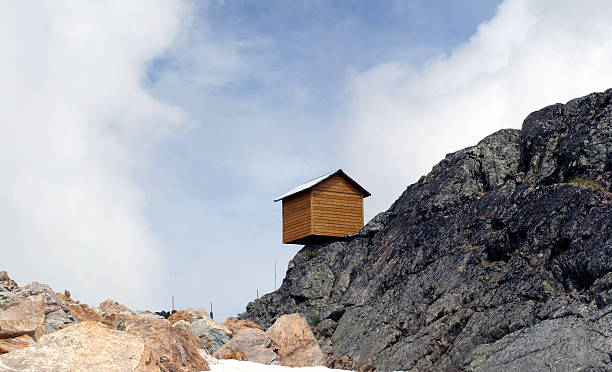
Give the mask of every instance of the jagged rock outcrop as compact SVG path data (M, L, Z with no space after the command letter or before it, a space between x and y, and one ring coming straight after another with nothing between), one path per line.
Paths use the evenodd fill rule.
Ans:
M391 207L368 223L360 233L330 244L305 246L291 261L281 288L249 304L241 316L268 328L280 315L297 312L314 324L322 320L318 335L330 365L354 368L370 364L381 371L398 370L612 370L612 129L612 89L535 111L525 119L522 130L501 130L483 139L478 145L447 155L432 171L407 189Z

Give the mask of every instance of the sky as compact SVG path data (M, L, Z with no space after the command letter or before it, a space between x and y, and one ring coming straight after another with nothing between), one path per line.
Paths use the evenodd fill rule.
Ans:
M503 128L519 128L526 115L541 107L612 87L612 23L607 19L612 10L610 1L481 0L291 1L272 0L83 2L59 0L55 2L13 2L0 5L0 169L1 270L5 270L22 285L34 281L51 284L55 290L69 289L75 298L94 305L109 297L136 309L169 310L173 295L176 308L212 307L217 320L243 312L248 302L279 287L289 261L302 246L281 244L281 205L272 200L302 182L340 168L373 194L365 200L366 220L387 209L408 185L415 182L448 153L473 145L485 136Z

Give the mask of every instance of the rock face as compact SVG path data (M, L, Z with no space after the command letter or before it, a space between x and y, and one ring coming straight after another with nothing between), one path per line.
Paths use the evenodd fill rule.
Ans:
M313 333L306 322L299 314L295 313L281 316L265 333L278 347L279 364L291 367L322 366L326 365L324 357Z
M217 359L226 359L247 360L253 362L265 364L277 364L278 358L275 352L276 346L261 329L246 327L233 335L229 342L222 346L214 355Z
M297 312L314 324L319 320L327 322L319 337L329 364L355 368L370 363L379 370L561 370L611 370L612 253L612 89L535 111L525 119L522 130L502 130L485 138L475 146L450 154L416 183L408 187L391 208L375 217L357 234L332 244L305 246L290 263L282 288L249 304L240 317L268 327L282 315Z

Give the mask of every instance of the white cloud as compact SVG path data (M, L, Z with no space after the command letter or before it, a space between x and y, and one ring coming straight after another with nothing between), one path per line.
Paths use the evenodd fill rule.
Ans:
M145 198L134 181L135 173L146 169L148 153L152 145L186 121L182 112L151 97L142 87L150 61L165 50L179 31L187 9L179 1L154 1L102 2L55 1L51 2L5 2L0 11L0 155L0 244L2 248L2 267L23 283L34 280L49 283L57 290L69 288L77 299L92 303L110 296L136 307L158 304L156 293L164 286L158 280L163 269L163 253L149 227L145 214Z
M375 195L366 202L369 217L386 209L401 193L407 185L415 181L448 153L472 145L485 136L501 128L520 128L523 119L531 112L547 105L612 87L612 23L608 20L612 10L612 3L608 1L549 1L505 0L492 19L480 25L471 39L448 55L443 55L421 66L412 66L401 61L390 61L353 76L347 88L345 156L354 176Z

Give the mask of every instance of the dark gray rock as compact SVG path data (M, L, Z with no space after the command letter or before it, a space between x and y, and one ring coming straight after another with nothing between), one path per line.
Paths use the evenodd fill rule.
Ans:
M193 321L189 326L189 327L194 334L200 341L206 350L211 354L215 352L222 346L230 340L231 332L225 327L209 318L201 318Z
M585 370L594 371L610 371L610 351L612 347L612 313L607 313L599 318L591 319L585 319L573 316L544 320L535 325L510 334L493 343L479 346L469 357L466 371L489 371L493 370L514 371L532 371L536 370L569 371Z
M327 318L325 319L319 323L318 328L318 334L323 337L331 337L333 334L337 325L337 323L331 319Z
M241 316L268 328L282 314L297 312L307 319L331 320L337 324L330 337L320 334L322 344L332 342L328 364L355 368L370 363L379 370L554 370L611 370L612 256L612 90L540 109L526 118L522 130L501 130L487 137L475 146L450 154L416 183L408 187L391 208L375 217L362 231L342 241L324 245L305 246L292 260L281 288L249 304Z

